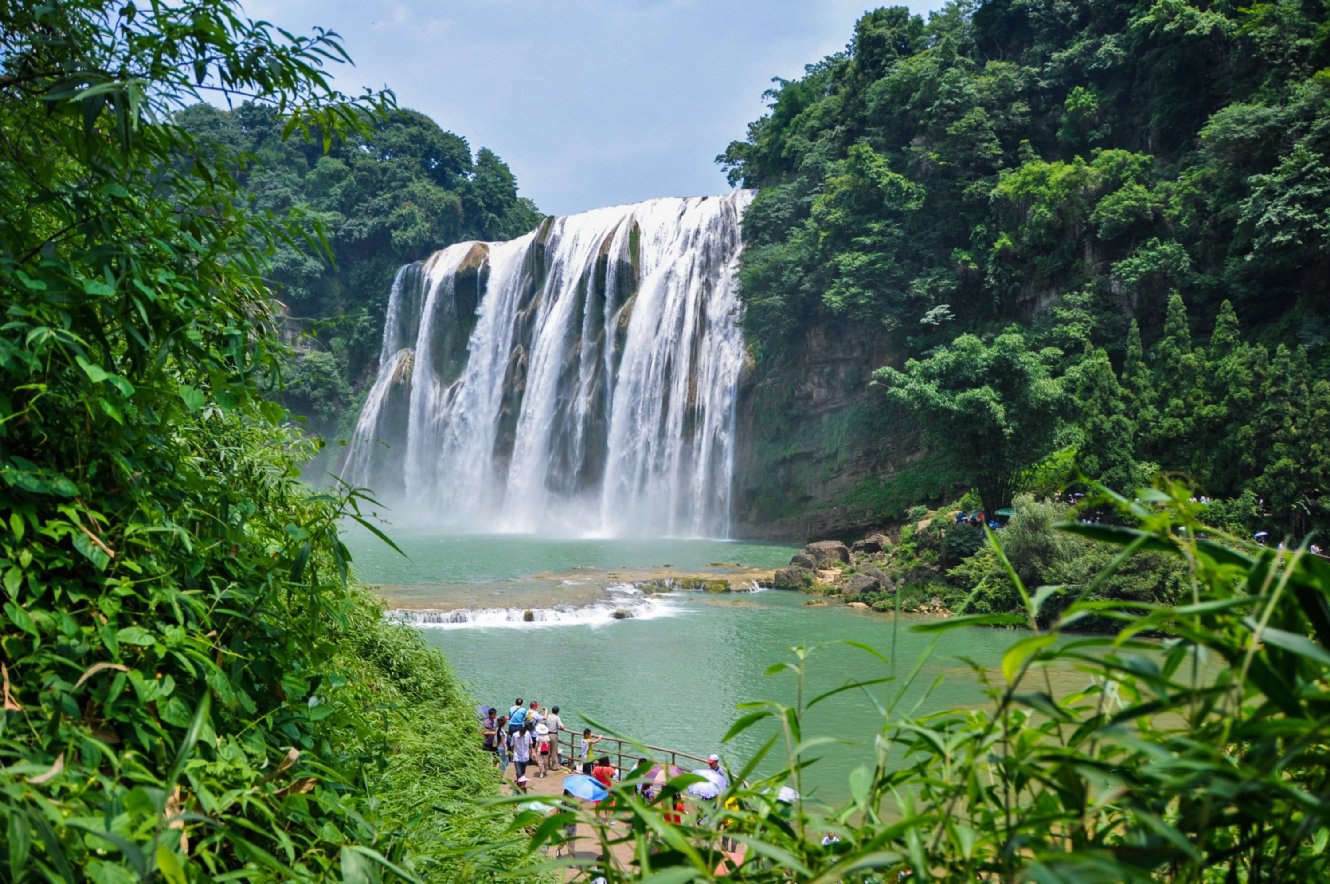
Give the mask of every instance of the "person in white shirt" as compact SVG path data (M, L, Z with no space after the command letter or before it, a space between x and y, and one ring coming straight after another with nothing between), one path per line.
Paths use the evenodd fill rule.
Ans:
M522 777L531 761L532 737L533 726L527 725L511 737L512 756L517 776Z
M550 732L552 752L550 762L551 769L558 770L561 765L559 754L559 733L563 729L558 706L554 706L544 721Z

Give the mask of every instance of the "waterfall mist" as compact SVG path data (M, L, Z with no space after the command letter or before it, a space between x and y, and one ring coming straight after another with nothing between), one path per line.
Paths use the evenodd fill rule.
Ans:
M659 200L550 219L533 233L505 243L457 243L397 272L387 310L378 377L362 409L341 474L348 482L369 487L396 509L456 530L587 535L728 536L737 388L744 357L737 280L741 217L752 193L742 190L726 196Z

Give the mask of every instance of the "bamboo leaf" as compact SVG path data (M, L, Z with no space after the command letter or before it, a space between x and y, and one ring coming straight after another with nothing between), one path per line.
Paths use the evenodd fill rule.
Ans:
M1004 653L1001 662L1001 666L1004 676L1008 682L1014 681L1017 673L1025 662L1033 655L1056 642L1057 636L1053 633L1045 633L1025 637L1014 644Z

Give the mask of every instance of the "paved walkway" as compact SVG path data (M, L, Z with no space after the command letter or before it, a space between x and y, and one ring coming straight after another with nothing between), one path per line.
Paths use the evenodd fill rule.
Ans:
M576 837L572 844L563 846L561 855L571 855L580 859L593 860L601 855L602 845L592 821L594 817L591 803L583 803L584 810L576 830ZM528 769L528 794L544 796L561 796L563 779L576 772L566 766L558 770L550 770L544 778L538 775L538 769L533 766ZM630 842L612 846L608 861L624 875L632 873L633 846ZM612 841L626 832L625 824L611 821L607 838ZM511 783L514 778L514 768L510 762L504 774L505 780ZM555 857L555 848L549 846L545 851L549 857Z
M573 842L560 848L562 856L570 855L583 860L596 860L601 854L602 848L591 803L584 803L576 829L576 837ZM550 770L545 777L540 777L538 769L534 765L527 770L528 784L528 794L543 796L561 796L564 777L579 772L566 766L558 770ZM635 874L633 841L612 845L606 861L626 877ZM610 819L610 831L606 833L606 839L611 842L627 834L627 823ZM514 778L514 768L510 762L504 773L505 780L511 784ZM734 864L741 863L747 848L741 848L741 852L729 855ZM552 858L556 856L555 847L546 847L545 854ZM565 878L570 880L574 875L574 871L570 869ZM718 869L717 874L724 873Z

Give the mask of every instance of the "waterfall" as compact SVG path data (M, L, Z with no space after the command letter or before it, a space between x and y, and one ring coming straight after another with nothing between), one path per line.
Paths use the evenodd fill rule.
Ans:
M741 217L752 193L741 190L724 197L665 199L549 219L535 232L505 243L459 243L398 271L390 293L378 375L360 414L341 475L441 527L488 531L619 535L726 536L729 528L737 387L744 358L737 285Z

